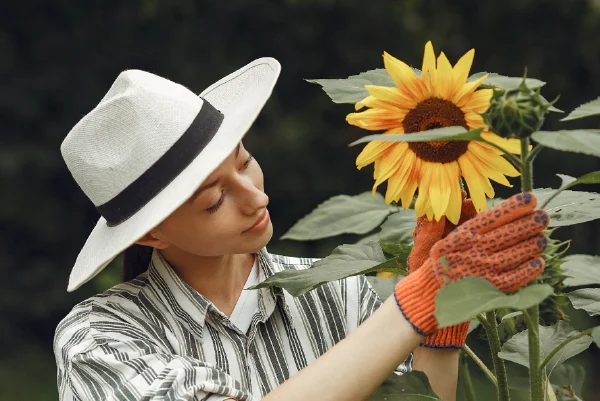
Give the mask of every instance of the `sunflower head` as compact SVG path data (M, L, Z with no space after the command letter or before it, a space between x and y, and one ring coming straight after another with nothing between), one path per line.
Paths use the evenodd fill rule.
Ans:
M438 220L445 216L455 225L459 220L461 211L461 177L465 181L474 204L478 211L486 208L486 196L492 198L495 194L490 180L510 187L506 176L518 176L518 171L493 147L483 142L455 141L405 142L373 141L367 144L355 161L359 169L373 163L375 184L372 191L387 180L386 202L400 202L404 208L408 208L417 192L415 207L417 216L427 215L429 219ZM436 58L432 45L429 41L425 46L421 75L417 75L411 67L387 53L383 55L384 66L396 85L389 87L366 85L369 96L355 104L356 112L347 115L347 121L351 124L367 130L376 131L383 130L386 135L406 135L430 129L452 126L461 126L467 129L483 128L482 135L487 141L498 143L511 152L518 153L520 148L519 140L507 140L488 131L481 115L489 106L493 94L491 89L479 89L487 74L474 81L467 81L474 56L474 49L467 52L453 67L443 52Z
M544 101L539 93L539 89L536 91L529 89L524 82L517 89L507 90L495 89L488 110L482 114L485 122L491 131L504 138L515 137L522 138L530 136L532 133L540 129L550 105L550 103Z

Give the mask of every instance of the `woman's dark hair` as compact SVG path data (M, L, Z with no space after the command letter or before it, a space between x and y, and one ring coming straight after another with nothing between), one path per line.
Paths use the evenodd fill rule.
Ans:
M125 282L135 278L140 274L146 271L150 262L153 250L153 248L151 247L135 244L125 250L122 259L122 277Z

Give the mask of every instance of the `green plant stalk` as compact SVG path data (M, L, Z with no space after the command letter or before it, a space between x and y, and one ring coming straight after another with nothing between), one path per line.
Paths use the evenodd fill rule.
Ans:
M539 307L537 305L526 310L524 314L527 323L528 329L529 366L530 395L532 401L540 401L544 400L544 372L546 370L541 367L541 350L539 338Z
M465 399L468 401L476 401L475 394L472 382L469 371L466 352L461 355L461 364L460 366L462 374L462 382L464 386Z
M495 387L499 386L496 378L494 375L485 364L474 352L471 348L466 345L465 344L464 350L467 355L473 359L473 360L481 369L494 385Z
M569 338L564 341L551 352L543 361L540 366L540 369L545 369L545 368L553 357L561 350L567 345L571 342L587 335L591 334L594 328L590 328L574 336Z
M541 366L541 350L539 336L539 306L535 305L524 312L528 328L529 367L530 396L532 401L544 401L544 370ZM528 137L521 139L521 159L522 163L521 178L521 188L522 192L531 192L533 189L533 175L532 162L529 156L529 150L530 142Z
M495 311L486 312L486 323L484 327L487 333L496 379L497 377L497 397L498 401L509 401L510 397L508 387L508 383L506 370L504 362L498 355L501 350L501 346L497 324L496 313Z

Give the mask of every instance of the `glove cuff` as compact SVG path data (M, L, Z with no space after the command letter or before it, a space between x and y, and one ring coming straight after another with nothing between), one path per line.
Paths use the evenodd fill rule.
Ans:
M431 270L426 262L424 266L400 281L395 287L394 296L399 307L404 316L418 333L425 336L429 336L433 334L437 326L437 321L434 316L435 306L435 296L439 288L437 281L432 277Z
M469 326L469 322L465 322L457 325L443 328L436 331L432 336L425 338L420 345L425 347L434 348L450 348L463 349L465 344Z

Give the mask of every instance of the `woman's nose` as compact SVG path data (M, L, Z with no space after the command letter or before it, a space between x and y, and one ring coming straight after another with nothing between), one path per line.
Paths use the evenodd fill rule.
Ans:
M268 204L269 200L268 196L264 193L262 189L257 186L250 177L240 178L240 195L239 200L243 213L249 215L255 214L258 210L266 208Z

